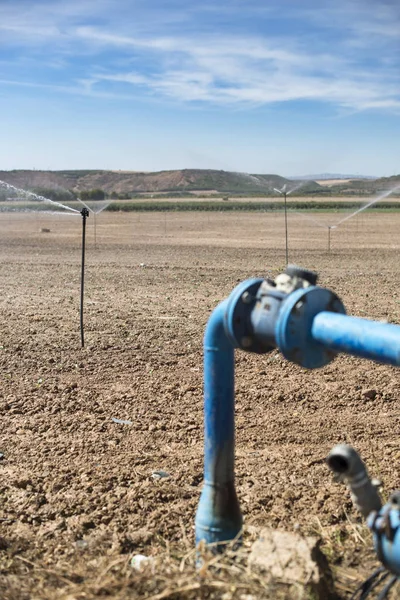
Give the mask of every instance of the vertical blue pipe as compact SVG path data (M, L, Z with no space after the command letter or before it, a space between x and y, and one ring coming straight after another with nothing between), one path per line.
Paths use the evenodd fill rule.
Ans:
M242 518L234 485L234 349L225 332L224 319L227 307L227 299L217 306L209 318L204 337L204 407L205 423L204 482L195 522L196 544L202 540L210 544L232 540L240 533L242 526Z

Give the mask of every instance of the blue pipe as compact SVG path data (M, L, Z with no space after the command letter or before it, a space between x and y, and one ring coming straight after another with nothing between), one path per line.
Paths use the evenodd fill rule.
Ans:
M196 544L203 539L209 545L235 539L240 533L242 526L242 518L234 485L234 347L225 334L224 322L228 301L226 300L216 307L208 321L204 338L204 397L205 431L204 482L195 522Z
M288 360L309 369L321 367L329 363L339 351L395 365L400 364L400 327L346 316L343 304L333 292L314 285L306 271L292 268L290 274L294 287L287 292L276 283L259 279L252 279L240 283L225 301L218 305L209 318L204 337L204 403L205 425L204 482L195 521L196 544L202 540L220 550L223 543L239 537L242 527L242 518L234 484L234 347L250 352L265 354L277 346Z
M311 335L313 339L329 349L392 365L400 365L400 326L379 322L328 312L321 312L312 319Z

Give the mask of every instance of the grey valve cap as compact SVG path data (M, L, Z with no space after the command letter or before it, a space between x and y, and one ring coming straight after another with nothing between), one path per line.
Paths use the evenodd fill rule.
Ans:
M288 265L285 270L285 273L291 277L295 277L303 279L310 283L310 285L316 285L318 279L318 275L314 272L294 265Z

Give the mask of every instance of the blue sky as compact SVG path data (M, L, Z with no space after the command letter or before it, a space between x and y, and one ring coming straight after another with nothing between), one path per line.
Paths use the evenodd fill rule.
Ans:
M1 0L0 5L0 169L26 168L47 169L91 168L151 171L178 168L211 168L258 173L277 173L290 176L310 173L335 172L387 175L400 174L400 5L398 0L246 0L30 0Z

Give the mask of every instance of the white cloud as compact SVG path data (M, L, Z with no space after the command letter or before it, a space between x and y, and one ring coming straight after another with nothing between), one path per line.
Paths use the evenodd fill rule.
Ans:
M398 60L394 51L398 43L395 33L400 11L389 2L374 3L370 0L340 0L329 2L324 9L316 10L316 3L311 0L300 8L297 2L269 6L267 12L260 2L245 3L241 0L220 3L225 15L237 19L235 36L229 27L216 26L214 30L209 17L214 14L215 5L189 5L178 0L172 1L170 10L156 1L152 13L147 2L137 0L128 13L128 4L122 1L100 0L95 3L88 0L71 0L48 2L34 2L22 0L17 11L13 2L8 1L0 7L0 27L3 46L34 45L38 63L51 54L52 60L62 66L66 54L70 59L65 68L72 66L65 86L41 79L27 80L25 73L21 84L44 86L57 90L69 89L69 93L127 98L139 93L182 102L200 102L234 106L308 100L322 102L354 110L375 109L398 112L400 102L400 80ZM240 16L249 18L253 14L265 19L265 33L247 32L240 28ZM289 22L287 34L277 33L265 15ZM296 28L296 18L303 26Z

